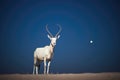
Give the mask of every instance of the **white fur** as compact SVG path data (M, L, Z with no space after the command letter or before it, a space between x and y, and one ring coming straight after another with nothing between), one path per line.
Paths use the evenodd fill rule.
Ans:
M46 25L46 29L49 34L48 37L50 40L51 41L49 46L47 46L40 48L36 48L36 50L34 52L34 63L33 70L33 74L35 74L35 71L37 75L40 68L40 64L43 60L44 62L44 74L46 74L46 65L47 67L47 75L49 73L49 69L52 57L53 57L53 53L55 45L56 45L56 41L60 36L61 35L57 35L61 32L61 27L58 23L57 25L58 25L60 29L55 36L54 38L53 36L50 32L47 27L49 25ZM46 61L48 61L48 65L47 66Z
M44 74L46 74L46 66L47 66L47 74L49 73L49 67L50 67L51 60L53 56L53 51L54 51L54 48L56 44L56 41L58 39L58 37L53 37L52 39L48 34L48 37L51 40L51 42L49 46L46 46L42 48L36 48L35 52L34 52L34 68L33 68L33 74L35 74L36 71L36 74L38 74L39 68L40 67L40 64L41 62L44 61ZM48 65L46 65L46 61L48 61ZM59 36L59 37L61 37Z

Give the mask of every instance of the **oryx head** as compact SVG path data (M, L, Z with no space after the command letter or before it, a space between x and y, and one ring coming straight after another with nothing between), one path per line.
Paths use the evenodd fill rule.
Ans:
M57 25L59 28L59 30L55 36L52 35L50 31L49 31L47 26L49 25L47 23L46 28L46 29L48 33L48 37L51 41L50 45L51 44L53 46L57 45L56 44L56 40L59 39L60 35L59 34L61 31L62 30L60 25L58 23Z

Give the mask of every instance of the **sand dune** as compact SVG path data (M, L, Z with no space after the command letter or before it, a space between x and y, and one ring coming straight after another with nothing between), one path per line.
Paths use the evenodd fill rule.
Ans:
M27 74L6 74L0 75L0 80L120 80L120 73L115 72L113 73L87 73L73 74L53 74L45 75L41 74L37 75Z

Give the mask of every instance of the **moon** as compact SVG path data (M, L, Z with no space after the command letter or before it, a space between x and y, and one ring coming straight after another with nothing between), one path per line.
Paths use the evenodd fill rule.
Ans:
M90 43L93 43L93 40L90 40Z

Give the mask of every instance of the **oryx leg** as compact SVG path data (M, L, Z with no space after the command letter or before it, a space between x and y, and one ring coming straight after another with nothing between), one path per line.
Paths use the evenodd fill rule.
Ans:
M36 69L36 74L38 74L39 66L37 64Z
M47 74L49 74L49 70L51 61L48 61L47 70Z
M33 65L33 74L35 74L35 65Z
M37 60L38 59L34 58L34 62L33 69L33 74L37 73L36 72L36 68Z
M44 74L46 74L46 58L44 58Z
M37 60L36 69L36 74L39 74L40 66L41 61L39 60Z

